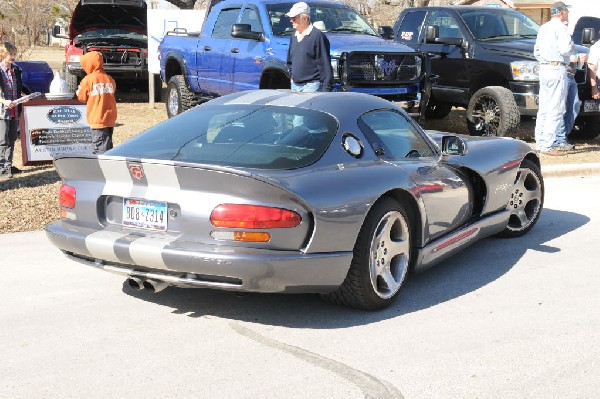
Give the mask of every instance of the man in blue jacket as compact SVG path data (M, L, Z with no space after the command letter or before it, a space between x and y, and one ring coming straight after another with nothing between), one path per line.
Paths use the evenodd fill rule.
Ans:
M310 8L304 1L294 4L286 16L289 17L296 32L291 38L287 56L287 62L291 77L291 91L302 92L332 91L333 86L333 74L330 56L330 43L324 33L313 27L310 21Z

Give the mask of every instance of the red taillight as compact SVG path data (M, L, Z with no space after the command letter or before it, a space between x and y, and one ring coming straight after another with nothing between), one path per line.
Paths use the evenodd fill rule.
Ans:
M60 188L59 197L59 205L62 207L69 208L71 209L75 207L76 201L76 189L73 187L63 184L62 184Z
M301 217L295 212L280 208L253 205L233 204L220 204L212 211L210 219L212 224L218 227L241 228L257 229L258 228L289 228L297 226L301 223Z

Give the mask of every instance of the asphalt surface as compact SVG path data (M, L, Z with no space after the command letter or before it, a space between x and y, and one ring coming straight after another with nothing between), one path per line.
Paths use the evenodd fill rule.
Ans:
M215 290L169 288L157 294L131 290L122 282L124 278L68 261L46 238L42 231L0 235L0 398L349 398L544 398L600 398L600 289L597 240L600 235L600 175L583 177L546 178L546 203L539 222L530 233L518 239L485 239L436 267L409 280L397 303L382 312L363 312L326 304L313 295L236 295Z

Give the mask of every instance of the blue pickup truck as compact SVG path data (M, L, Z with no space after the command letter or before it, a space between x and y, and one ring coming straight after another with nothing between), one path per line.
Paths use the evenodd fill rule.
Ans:
M208 10L201 32L190 32L184 29L177 29L166 34L159 46L161 78L168 86L167 111L169 117L176 115L205 100L238 91L254 89L290 89L290 81L286 60L290 37L294 32L289 19L285 15L293 5L293 1L275 0L213 0ZM331 55L335 81L334 91L350 91L367 93L400 102L414 115L420 112L420 103L426 103L427 84L427 60L424 54L417 52L405 45L384 39L354 10L345 4L331 1L308 1L311 11L311 21L315 27L326 33L331 45Z

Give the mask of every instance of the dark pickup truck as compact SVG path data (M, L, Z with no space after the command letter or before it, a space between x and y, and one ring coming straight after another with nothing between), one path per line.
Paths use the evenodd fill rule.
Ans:
M501 136L514 134L520 122L520 116L536 116L538 107L539 79L539 64L533 56L533 49L539 27L536 23L521 13L510 9L470 6L448 6L442 7L431 6L404 9L393 27L395 40L417 50L431 55L431 73L439 77L431 88L431 97L424 115L429 118L444 118L454 106L465 107L469 134L474 135L494 135ZM581 110L571 137L594 137L600 133L600 114L597 101L592 99L586 67L576 72L576 78L582 103ZM582 46L577 46L579 53L587 53L588 49Z

